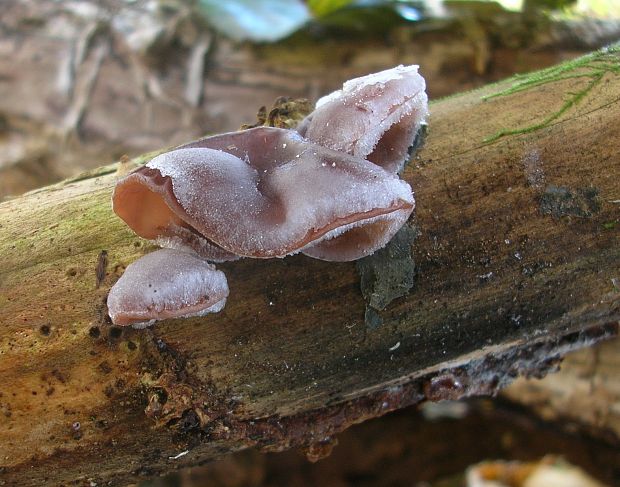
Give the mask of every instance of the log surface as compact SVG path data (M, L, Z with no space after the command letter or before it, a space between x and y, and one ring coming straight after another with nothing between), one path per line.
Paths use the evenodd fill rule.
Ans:
M416 276L413 290L378 312L381 326L365 321L365 307L355 263L327 263L300 256L277 260L244 260L220 265L228 277L231 292L225 311L208 317L163 322L146 331L110 327L104 304L107 293L126 265L153 248L135 236L110 210L110 194L116 177L111 167L0 204L0 481L8 485L121 485L208 460L222 454L255 445L271 450L330 443L331 436L352 424L419 401L493 393L519 375L543 375L554 368L564 353L616 334L620 317L619 267L620 133L620 81L616 51L591 61L608 67L578 102L540 129L483 142L498 131L525 127L551 117L571 95L589 86L589 62L575 65L556 79L510 95L483 99L512 85L514 80L433 103L427 142L403 174L416 190L414 259ZM96 270L107 269L99 287Z

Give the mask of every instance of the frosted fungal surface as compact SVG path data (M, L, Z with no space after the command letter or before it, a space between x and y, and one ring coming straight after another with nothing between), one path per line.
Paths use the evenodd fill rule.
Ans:
M203 258L212 262L223 262L227 261L238 260L240 257L219 247L208 240L191 228L184 226L174 224L170 224L166 230L166 234L156 238L155 243L161 247L179 250L187 252L192 252Z
M411 212L407 209L401 209L388 214L371 217L339 227L324 235L321 239L302 250L304 254L314 258L330 261L352 261L372 254L377 250L385 246L406 222Z
M117 185L113 199L115 211L142 237L177 243L186 233L229 255L264 258L281 257L303 250L313 256L330 260L353 260L373 252L385 244L413 211L414 199L410 186L395 175L368 161L309 142L293 131L266 127L258 128L207 138L158 156ZM333 240L356 228L346 240L353 243L355 235L362 236L364 240L345 247L327 244L331 251L310 253L309 248L325 240Z
M139 327L148 325L158 320L181 317L200 316L207 313L218 312L224 307L229 291L226 278L223 272L216 270L213 265L190 253L171 249L162 249L146 255L127 267L124 273L110 291L107 301L109 314L115 325L134 325Z
M428 114L428 100L425 91L425 80L418 72L418 66L401 66L344 82L343 88L322 98L317 102L315 110L300 124L299 133L308 139L323 146L369 160L389 171L395 173L401 170L408 157L408 150L414 140L415 136Z
M411 187L397 176L408 157L408 150L428 113L424 79L419 75L417 66L399 66L393 69L347 81L342 89L319 100L315 111L305 119L297 130L262 127L200 139L158 156L117 183L113 197L113 209L137 234L166 248L145 256L129 266L110 292L108 299L109 314L115 324L142 327L162 319L200 315L221 310L229 293L225 275L206 261L223 261L246 257L263 258L280 257L299 252L315 258L333 261L355 260L371 254L386 245L412 214L415 203Z

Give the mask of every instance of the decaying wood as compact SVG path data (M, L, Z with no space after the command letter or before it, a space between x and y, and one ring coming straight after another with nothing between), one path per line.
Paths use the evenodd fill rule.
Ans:
M438 478L451 478L442 484L456 487L465 485L464 478L460 483L457 472L462 473L470 466L489 459L498 458L527 461L536 458L548 457L550 452L581 468L610 487L619 484L620 449L614 444L569 432L559 424L539 420L524 409L502 401L470 400L458 407L429 404L420 412L409 408L357 426L338 435L338 444L329 457L311 466L297 451L283 452L277 455L266 455L251 449L224 457L203 466L185 470L163 480L151 483L152 487L164 487L176 481L176 485L226 485L230 487L243 487L277 482L281 485L313 486L326 484L325 478L333 485L347 485L353 483L369 485L415 485L423 482L442 485ZM457 420L454 415L465 415Z
M620 78L616 51L560 71L534 76L529 80L550 80L511 95L482 99L512 85L510 81L433 103L427 143L403 174L416 190L414 258L416 276L413 290L375 313L381 319L365 321L365 307L355 263L326 263L299 256L276 260L244 260L220 265L228 276L231 293L225 311L208 317L163 322L148 330L122 329L109 325L104 302L107 293L126 265L151 249L117 219L109 208L114 166L0 204L0 479L7 485L103 484L122 485L254 445L270 450L324 443L352 424L419 401L493 393L519 375L541 376L555 368L564 353L616 334L620 315L618 226L620 117ZM498 131L529 126L546 119L550 121L542 128L483 142ZM575 92L584 94L557 118L552 117ZM591 64L604 74L584 92L591 80ZM101 279L100 255L107 251L107 274Z
M561 370L556 374L551 374L541 381L520 379L503 391L504 395L514 401L530 407L546 420L561 420L581 431L586 431L591 435L606 438L620 438L620 378L618 372L620 368L620 339L599 344L599 345L570 353L563 360Z

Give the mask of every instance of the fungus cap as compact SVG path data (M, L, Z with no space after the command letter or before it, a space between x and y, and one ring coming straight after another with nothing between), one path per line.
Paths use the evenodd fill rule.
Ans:
M391 172L400 172L408 158L408 150L413 144L415 137L428 114L428 100L425 90L425 79L419 74L417 65L401 66L350 80L343 84L343 88L322 98L317 102L315 110L300 124L299 133L308 139L326 147L353 155L359 158L368 160Z
M169 249L161 249L145 255L127 267L124 273L112 288L107 299L108 311L113 323L119 325L147 326L155 321L172 318L196 316L219 311L224 307L229 291L226 278L223 272L216 270L214 266L190 253Z
M309 142L294 131L267 127L253 129L206 138L160 155L118 183L113 196L113 209L138 235L172 247L189 247L200 255L214 261L230 260L238 256L260 258L281 257L303 251L309 255L326 260L352 260L368 255L387 243L414 210L414 199L410 185L371 162Z

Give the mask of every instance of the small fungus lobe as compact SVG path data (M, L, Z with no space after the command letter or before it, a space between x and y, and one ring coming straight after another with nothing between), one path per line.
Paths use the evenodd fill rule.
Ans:
M425 120L428 114L425 80L418 72L418 65L400 66L345 82L342 89L334 92L318 100L316 108L300 125L299 132L309 140L329 148L347 153L372 162L393 173L401 171L408 158L408 152L421 125Z
M189 253L170 249L161 249L144 256L128 266L124 273L111 290L108 297L108 309L113 322L118 325L127 325L139 323L149 324L153 321L179 317L199 316L207 313L220 311L224 307L229 291L225 275L203 259Z

